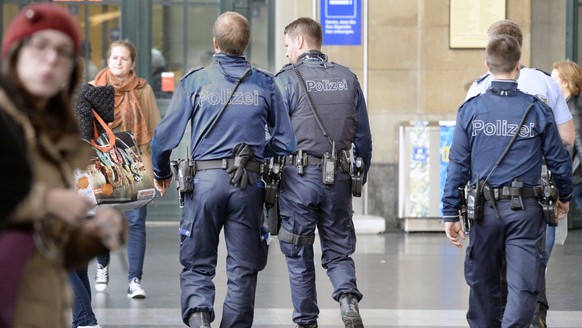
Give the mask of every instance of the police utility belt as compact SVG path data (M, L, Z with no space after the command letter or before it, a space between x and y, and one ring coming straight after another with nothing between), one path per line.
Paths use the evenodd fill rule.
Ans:
M542 212L545 220L548 225L552 226L556 225L558 195L554 185L551 181L541 179L541 185L533 187L524 187L522 182L514 179L511 186L504 186L501 188L491 188L486 181L478 181L475 187L467 187L467 192L466 199L463 191L461 191L462 198L461 211L463 222L463 228L466 232L470 230L471 222L473 221L480 222L483 218L483 200L485 200L489 206L494 209L496 215L499 219L499 215L496 205L496 201L507 200L511 201L511 209L515 211L525 209L522 199L531 198L535 198L542 207Z
M184 204L184 195L192 192L194 187L193 179L197 171L216 169L220 169L229 171L240 167L247 171L258 173L261 173L263 164L253 160L249 160L242 163L240 157L236 157L234 158L227 158L215 160L195 161L188 159L176 159L171 161L170 165L173 175L173 176L177 183L178 197L180 208L183 208Z
M220 169L227 170L227 169L235 166L235 158L225 158L223 159L215 160L193 161L193 168L194 168L193 172L197 172L202 170L215 169ZM262 164L258 162L254 161L250 161L245 164L244 168L248 171L259 173L261 172L261 168Z
M518 187L516 188L505 186L501 188L491 188L489 193L484 193L485 200L490 201L491 199L496 200L504 200L511 199L512 197L533 198L537 198L541 193L541 187Z

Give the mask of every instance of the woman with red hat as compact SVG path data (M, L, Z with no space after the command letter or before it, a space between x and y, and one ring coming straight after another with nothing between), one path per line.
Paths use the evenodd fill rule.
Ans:
M91 221L84 218L92 204L72 189L73 170L87 163L89 151L81 141L78 126L71 107L71 98L82 73L79 29L73 17L62 7L45 3L37 3L24 8L6 29L2 45L2 71L0 77L0 111L12 119L25 137L28 156L32 169L32 190L8 218L8 225L0 231L0 288L0 327L67 327L70 323L71 292L68 287L67 270L74 268L110 248L118 248L124 232L123 218L116 210L99 210ZM14 236L18 236L19 244L14 244Z

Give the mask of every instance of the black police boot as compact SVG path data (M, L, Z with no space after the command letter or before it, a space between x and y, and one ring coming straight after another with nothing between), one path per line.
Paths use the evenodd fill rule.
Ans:
M535 309L534 316L532 323L529 328L547 328L546 319L547 313L547 309L545 305L541 303L537 302L536 305Z
M318 328L318 324L316 323L312 323L314 324L302 325L300 324L295 327L297 328Z
M190 315L189 320L189 327L192 328L210 328L210 316L208 312L194 312Z
M345 328L362 328L364 327L359 311L358 301L355 295L351 294L343 294L339 301L340 305L340 309L342 320L344 324Z

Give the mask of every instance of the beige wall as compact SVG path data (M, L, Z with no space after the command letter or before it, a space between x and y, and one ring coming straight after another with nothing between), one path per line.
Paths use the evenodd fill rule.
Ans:
M565 58L566 36L566 10L567 0L555 0L551 1L543 0L532 0L531 54L531 66L550 72L554 62L564 60Z
M414 120L454 120L457 109L464 100L467 89L471 82L486 71L484 64L484 49L449 49L449 0L368 0L369 16L368 89L367 100L373 136L373 161L377 163L395 163L397 159L397 131L399 122ZM506 16L520 25L524 34L522 61L525 65L530 65L532 60L537 67L548 70L553 62L564 58L565 22L565 12L566 0L506 0ZM350 67L363 80L363 46L326 46L323 50L334 61ZM282 31L285 25L300 16L312 16L312 0L293 0L289 1L277 1L277 30ZM282 32L277 35L277 68L287 63L284 53Z

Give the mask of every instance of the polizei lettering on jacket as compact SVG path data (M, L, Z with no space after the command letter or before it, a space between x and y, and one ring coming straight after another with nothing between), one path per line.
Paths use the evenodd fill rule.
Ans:
M306 80L306 87L309 92L314 91L341 91L348 90L348 85L346 79L336 79L330 78L332 79L312 80Z
M473 130L472 136L477 136L480 132L488 136L507 136L512 137L517 133L518 125L519 124L509 123L505 120L497 120L494 122L485 122L481 120L473 120L472 124ZM533 122L528 125L524 124L519 131L519 137L535 137L534 131L535 125Z
M232 91L231 89L219 89L221 90L211 92L205 91L201 91L199 94L199 102L201 103L206 102L211 105L224 105L227 101ZM259 92L260 91L256 90L251 92L238 91L234 93L229 103L233 105L250 105L259 106Z

